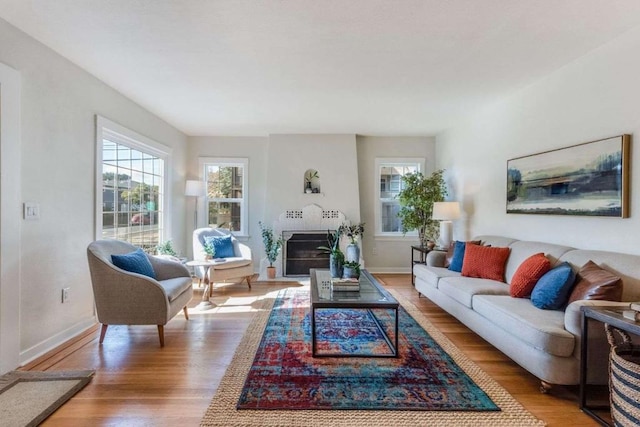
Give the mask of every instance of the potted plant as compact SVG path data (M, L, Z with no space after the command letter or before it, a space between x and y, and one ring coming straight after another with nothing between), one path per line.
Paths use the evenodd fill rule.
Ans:
M167 255L175 257L177 257L177 253L174 249L172 243L170 239L166 241L157 245L156 247L156 251L158 255Z
M346 254L346 261L359 262L360 258L360 249L358 245L357 240L359 236L363 235L364 231L364 227L365 223L359 223L355 225L350 225L342 224L339 229L341 234L345 235L350 239L350 243L347 246L345 250Z
M343 278L347 279L348 278L359 278L360 274L360 266L359 262L355 261L346 261L343 266Z
M432 219L433 203L443 201L448 192L443 177L444 170L439 170L432 173L429 177L425 177L422 173L418 172L406 174L402 178L403 184L403 188L397 196L401 207L398 216L401 220L403 233L417 229L421 246L426 247L429 241L436 241L439 234L439 222Z
M305 193L311 193L313 192L312 185L312 181L315 179L319 179L319 175L317 170L309 170L305 175L305 180L306 184L305 189Z
M205 256L205 260L210 260L214 258L215 256L215 247L213 243L211 242L206 242L203 246L204 251L206 255Z
M332 233L327 229L327 246L321 246L316 248L330 255L329 264L331 275L333 277L342 277L342 267L345 260L344 254L339 247L341 233L340 228Z
M264 226L261 221L259 223L263 242L265 250L266 256L269 262L269 266L267 268L267 277L270 279L274 279L276 274L275 268L273 264L276 260L280 250L284 242L282 238L275 239L274 234L272 228Z

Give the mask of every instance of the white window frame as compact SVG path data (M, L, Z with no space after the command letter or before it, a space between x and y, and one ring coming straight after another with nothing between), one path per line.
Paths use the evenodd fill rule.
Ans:
M409 231L404 235L402 231L394 232L382 232L382 203L396 199L382 199L380 186L381 168L391 166L416 166L419 172L425 173L425 158L419 157L408 157L406 158L375 158L374 180L375 184L374 186L375 214L375 231L374 236L378 239L401 240L409 239L414 240L417 235L417 230Z
M228 201L236 203L240 203L241 209L240 221L241 223L241 230L233 232L234 236L239 237L249 237L249 231L248 223L249 217L249 202L248 198L249 192L249 158L233 158L201 157L199 159L200 180L206 183L206 170L207 166L213 165L225 167L243 167L243 173L242 192L243 196L242 199L211 199L211 201ZM208 206L209 198L205 194L204 202L199 204L198 218L204 218L198 222L205 221L197 226L208 226Z
M171 172L172 148L166 146L97 114L96 116L96 184L95 207L95 239L102 239L103 213L102 209L103 203L102 197L103 185L102 173L103 161L103 140L107 138L128 147L163 159L164 164L162 187L159 192L165 196L158 199L159 209L163 214L159 222L159 243L171 239L171 202L172 198L170 182L171 182Z

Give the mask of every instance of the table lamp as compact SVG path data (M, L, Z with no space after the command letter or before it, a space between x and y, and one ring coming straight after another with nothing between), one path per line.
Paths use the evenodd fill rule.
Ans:
M452 240L452 220L457 220L460 216L460 207L459 202L435 202L433 205L432 219L440 221L440 247L448 248Z
M185 196L195 197L194 223L194 230L197 229L198 199L199 197L203 197L206 193L205 182L201 181L193 180L187 180L185 188Z

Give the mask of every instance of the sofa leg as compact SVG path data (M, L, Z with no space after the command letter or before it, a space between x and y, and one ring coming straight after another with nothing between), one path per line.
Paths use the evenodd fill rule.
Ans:
M541 381L540 388L540 392L543 394L548 394L551 390L553 387L553 385L544 381Z
M183 309L184 315L187 321L188 319L189 321L189 314L188 316L187 306L184 306Z
M162 325L157 325L158 329L160 344L161 347L164 347L164 326Z
M246 278L246 280L248 286L250 290L251 288L251 280L252 276L248 276L244 277Z
M100 344L102 344L104 340L108 326L107 324L102 324L99 341Z

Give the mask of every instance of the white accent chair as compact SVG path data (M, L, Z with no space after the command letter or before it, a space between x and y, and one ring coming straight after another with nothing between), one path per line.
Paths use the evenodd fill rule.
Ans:
M240 279L239 282L246 279L248 287L251 288L251 280L254 273L251 250L250 247L240 242L236 239L232 238L235 257L226 257L222 262L212 264L208 269L209 275L208 280L211 284L210 289L211 291L215 282L221 282L233 279ZM199 261L205 260L206 254L204 250L205 241L205 237L210 236L223 236L231 234L229 230L216 228L200 228L193 231L193 254L194 260ZM194 272L200 283L205 279L206 267L194 267Z
M123 255L134 251L138 248L126 242L117 240L99 240L91 243L87 249L87 253L98 320L102 325L99 343L103 342L109 324L122 325L157 325L161 347L164 347L164 327L180 310L184 311L185 317L188 321L187 305L193 297L192 278L187 268L180 263L155 256L147 255L155 273L156 279L124 270L114 265L111 258L112 254Z

